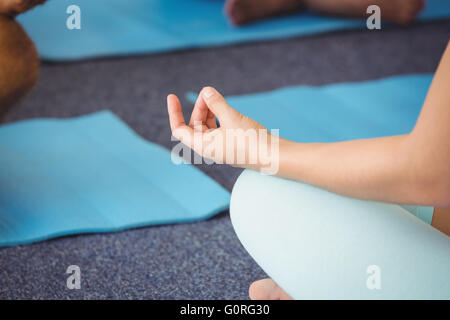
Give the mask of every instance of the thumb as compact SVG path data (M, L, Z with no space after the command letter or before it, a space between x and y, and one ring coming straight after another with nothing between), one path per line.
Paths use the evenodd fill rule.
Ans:
M219 120L219 121L228 119L232 119L240 115L238 111L234 109L228 104L223 96L215 89L211 87L206 87L201 90L200 94L203 99L208 107L214 114Z

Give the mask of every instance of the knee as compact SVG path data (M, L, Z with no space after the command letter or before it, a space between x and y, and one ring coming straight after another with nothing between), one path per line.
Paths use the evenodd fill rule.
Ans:
M244 170L239 177L233 187L230 203L230 217L234 228L239 237L239 231L246 228L246 221L249 221L248 216L252 214L255 210L251 206L254 197L253 192L253 181L252 183L253 173L248 170Z
M37 51L33 43L21 26L14 20L5 16L0 16L0 112L4 111L28 92L35 84L38 76L39 62Z
M246 243L256 241L259 236L263 233L267 234L268 230L267 227L273 219L277 219L276 213L273 209L276 204L273 198L275 193L271 191L277 177L263 175L258 172L251 170L244 170L233 187L230 204L230 215L233 227L242 244L246 247Z

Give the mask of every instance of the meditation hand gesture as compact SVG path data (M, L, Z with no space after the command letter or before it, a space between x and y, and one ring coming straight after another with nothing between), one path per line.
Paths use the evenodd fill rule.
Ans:
M188 125L186 125L182 112L180 101L173 93L167 97L168 110L172 135L203 157L220 164L224 164L266 171L268 166L273 167L278 151L278 136L271 135L266 128L254 120L247 117L230 107L222 95L211 87L205 87L201 91L195 105ZM217 127L216 117L221 125Z

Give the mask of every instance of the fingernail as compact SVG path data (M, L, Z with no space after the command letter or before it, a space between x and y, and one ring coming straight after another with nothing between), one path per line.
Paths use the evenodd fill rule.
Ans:
M203 96L207 99L208 99L215 94L215 92L212 88L208 88L204 90Z

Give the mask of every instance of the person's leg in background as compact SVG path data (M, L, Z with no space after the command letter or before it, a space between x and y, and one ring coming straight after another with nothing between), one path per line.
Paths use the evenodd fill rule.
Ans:
M239 25L274 16L294 12L300 10L304 4L304 0L227 0L225 6L225 10L231 21L234 25Z
M450 279L447 274L450 263L450 237L420 220L400 206L347 198L304 184L271 176L263 176L257 172L246 170L239 178L232 192L230 212L234 228L243 245L255 260L272 278L253 284L250 294L252 298L267 299L319 299L450 299ZM380 289L370 288L368 271L379 270Z
M424 7L425 3L425 0L304 0L309 9L318 13L323 14L337 16L358 18L367 16L366 9L371 5L376 5L380 7L381 15L381 19L384 20L402 25L410 24Z
M39 63L38 55L34 44L23 29L14 19L16 15L44 2L41 0L2 0L0 3L0 118L7 112L9 108L30 90L34 85L38 77Z
M320 14L335 16L352 17L358 18L367 16L366 10L369 5L378 5L381 10L381 19L403 25L411 23L422 9L424 5L424 0L226 0L225 10L233 23L239 25L274 16L294 12L306 7Z

